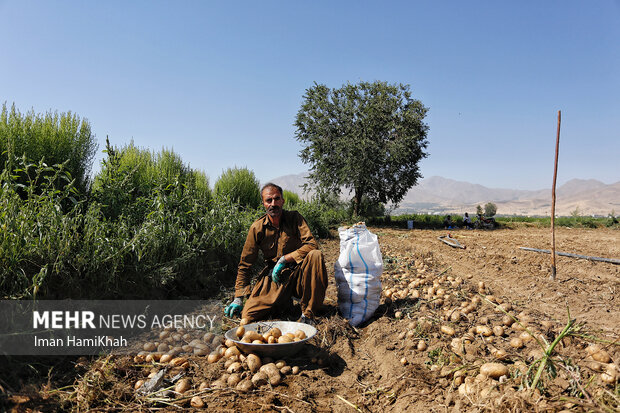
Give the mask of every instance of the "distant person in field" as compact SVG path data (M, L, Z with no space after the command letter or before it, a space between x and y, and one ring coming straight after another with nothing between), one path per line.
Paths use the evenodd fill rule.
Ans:
M234 299L225 309L225 314L230 317L239 314L249 322L261 320L271 316L287 315L293 307L291 297L300 299L302 316L299 321L312 324L317 312L323 303L328 282L326 267L322 253L304 218L296 211L283 210L284 201L282 188L272 183L267 183L261 190L261 195L266 214L257 219L250 227L238 267ZM250 269L261 250L267 265L260 274L254 288L250 287L251 275ZM243 297L247 297L244 307Z
M452 229L453 227L453 223L450 215L447 215L444 220L444 228L447 229Z
M463 224L464 228L469 228L469 229L473 228L473 225L469 216L467 212L465 212L463 219Z

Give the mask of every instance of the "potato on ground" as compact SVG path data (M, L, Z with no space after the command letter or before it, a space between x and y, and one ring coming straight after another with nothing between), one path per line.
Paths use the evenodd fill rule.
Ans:
M280 384L282 381L282 377L279 370L276 366L275 363L269 363L267 364L262 366L259 371L265 372L267 374L269 378L269 382L272 386L276 386Z
M251 353L247 356L246 361L246 363L249 369L252 373L254 373L259 370L262 365L260 358L256 355L252 353Z
M260 371L255 374L254 375L251 380L253 384L255 387L259 387L268 383L269 378L266 372L265 372Z
M499 363L484 363L480 368L480 373L485 376L494 379L498 379L502 376L507 376L509 373L508 367L503 364Z
M200 396L194 396L190 401L191 408L192 407L197 408L201 408L205 406L204 402Z
M186 378L183 378L178 381L175 386L175 392L182 394L189 390L191 386L190 380Z
M255 387L250 379L245 379L241 381L236 385L235 389L242 392L246 392L250 391Z

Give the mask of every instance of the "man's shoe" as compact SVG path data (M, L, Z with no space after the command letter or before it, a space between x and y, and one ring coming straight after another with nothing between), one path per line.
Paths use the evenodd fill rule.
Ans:
M298 322L306 324L313 326L315 326L315 322L313 319L302 314L302 315L298 321Z

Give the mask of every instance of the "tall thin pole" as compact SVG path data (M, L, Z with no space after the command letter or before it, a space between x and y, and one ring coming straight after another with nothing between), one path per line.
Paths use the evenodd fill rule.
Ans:
M561 115L561 111L558 111L557 136L556 140L554 169L552 189L551 217L551 229L552 241L551 256L552 260L551 271L551 279L555 281L556 275L556 263L555 240L555 229L554 224L555 212L556 190L557 171L558 165L559 144L560 134Z

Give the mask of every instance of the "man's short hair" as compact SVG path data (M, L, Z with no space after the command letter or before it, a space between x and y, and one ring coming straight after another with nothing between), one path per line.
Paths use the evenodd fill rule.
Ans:
M262 195L265 189L269 187L275 188L275 189L279 191L281 196L283 197L283 189L279 186L271 182L269 182L262 186L260 193L261 197L262 200Z

